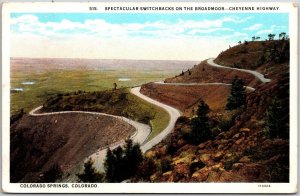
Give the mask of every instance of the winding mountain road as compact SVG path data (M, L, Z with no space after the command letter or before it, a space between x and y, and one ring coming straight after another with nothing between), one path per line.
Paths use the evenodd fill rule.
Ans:
M226 67L215 63L214 60L216 58L211 58L207 60L207 62L210 66L214 66L215 67L229 69L236 70L252 74L253 75L261 81L261 82L266 83L270 82L271 80L272 79L268 79L264 77L264 75L256 71L243 69L234 68L230 67Z
M131 93L145 100L166 110L170 116L170 120L168 125L161 133L151 140L141 146L142 151L145 152L157 144L170 133L173 129L175 125L176 121L180 115L180 111L172 107L152 99L140 93L140 91L141 87L136 87L131 89ZM258 78L261 82L266 83L271 81L271 79L269 79L265 78L262 74L256 71L227 67L214 63L214 58L211 58L207 60L208 64L215 67L236 70L249 73L253 75ZM189 86L193 86L197 85L201 86L210 85L222 85L231 86L231 84L223 83L165 83L161 81L157 82L155 82L156 84L167 85ZM246 89L252 92L255 91L255 88L249 86L245 86Z
M151 129L149 125L143 124L124 117L112 115L104 113L95 112L81 111L66 111L54 112L36 113L36 112L40 110L44 106L40 106L36 108L29 112L29 115L34 116L44 116L51 115L68 114L72 113L85 114L96 115L103 116L107 116L119 119L133 126L136 130L136 131L131 137L134 142L143 143L147 138L151 131Z
M39 113L35 113L43 107L40 106L30 111L29 115L34 116L38 116L55 115L69 113L77 113L97 115L104 116L108 116L120 119L130 124L135 127L136 131L131 137L132 140L141 144L141 148L142 152L145 152L160 142L174 129L176 121L181 115L179 110L170 106L157 101L140 93L141 87L135 87L130 90L131 93L144 100L150 103L162 108L167 111L170 117L169 123L167 127L163 130L156 136L148 142L145 142L150 134L151 130L150 126L132 120L124 117L116 116L104 113L83 111L65 111L57 112ZM87 158L92 158L95 162L95 166L99 171L103 170L103 165L106 153L106 148L108 147L112 149L125 144L125 140L121 140L121 141L114 143L100 149L96 152ZM227 67L214 63L213 58L207 60L208 64L215 67L236 70L246 72L252 74L264 83L272 81L270 79L266 79L263 75L255 71L235 68ZM200 86L209 85L225 85L229 86L232 84L220 83L174 83L154 82L162 85L172 85L185 86L202 85ZM255 89L251 87L247 86L245 87L250 91L254 91ZM71 180L70 178L67 180Z
M143 124L124 117L112 115L104 113L95 112L81 111L67 111L53 112L37 113L38 111L42 109L43 105L38 107L29 112L29 115L34 116L44 116L53 115L68 114L72 113L85 114L95 115L102 116L107 116L119 119L133 126L136 130L134 134L129 137L135 142L139 143L143 143L148 137L151 132L151 129L149 125ZM125 140L122 140L104 147L103 147L99 149L93 154L88 157L88 158L92 157L94 161L95 159L95 165L98 169L102 169L102 167L106 153L106 149L109 147L112 149L125 144Z
M175 125L176 121L180 116L180 111L175 108L172 107L157 101L142 94L140 92L141 87L136 87L131 89L131 93L157 106L162 108L167 111L170 116L170 118L168 126L163 130L155 137L146 143L141 146L141 150L144 152L145 152L157 144L169 134L173 129Z

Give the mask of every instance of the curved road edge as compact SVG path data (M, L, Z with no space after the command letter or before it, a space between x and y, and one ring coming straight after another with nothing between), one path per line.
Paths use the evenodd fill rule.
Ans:
M44 113L35 113L43 107L41 105L28 113L32 116L37 116L54 115L66 113L78 113L108 116L120 119L130 124L135 127L136 131L131 137L133 141L142 144L141 149L143 153L144 153L151 148L156 145L160 142L174 129L177 119L181 116L180 111L172 107L157 101L140 93L141 87L135 87L130 90L131 93L144 100L150 103L162 108L167 111L170 117L169 123L167 127L151 140L143 144L142 143L147 139L152 129L147 125L137 122L127 118L103 113L83 111L67 111ZM253 75L261 81L261 82L266 83L271 81L271 79L264 78L262 74L256 71L227 67L214 63L214 57L207 60L208 64L215 67L236 70L249 73ZM102 170L105 157L106 153L106 148L101 148L95 153L89 156L88 158L92 158L95 162L96 168ZM166 85L179 85L183 86L200 85L230 85L232 84L220 83L169 83L157 82L155 83ZM110 148L113 149L121 145L125 144L125 140L120 141L109 145ZM253 91L256 89L246 86L247 90Z
M217 64L214 62L215 58L211 58L207 60L207 63L210 65L215 67L229 69L236 70L252 74L253 75L261 81L261 82L266 83L270 82L271 80L272 79L268 79L264 77L264 75L256 71L251 70L241 69L229 67L227 67Z
M174 129L177 119L181 116L180 111L172 107L162 103L150 98L145 95L141 94L140 91L141 87L135 87L130 90L131 93L146 101L155 105L162 108L167 111L170 116L169 125L156 136L152 139L146 143L141 146L141 150L144 152L145 152L151 148L156 145L160 142Z
M95 112L81 111L63 111L57 112L39 113L35 113L40 110L43 106L39 106L29 112L29 115L34 116L45 116L49 115L68 114L72 113L87 114L105 116L107 116L119 119L133 126L136 130L130 137L133 141L133 142L142 143L146 140L151 132L151 129L149 125L143 124L124 117L112 115L104 113ZM125 144L125 139L119 141L104 147L102 147L96 151L96 152L91 155L90 155L85 159L92 158L94 161L94 163L97 169L101 170L104 162L104 160L106 153L108 147L112 149Z
M86 114L103 116L107 116L119 119L133 126L136 130L136 131L131 137L135 143L136 142L141 143L145 141L150 133L152 131L151 130L150 126L127 118L125 117L117 116L104 113L97 112L81 111L67 111L53 112L39 113L35 113L39 110L44 106L40 106L34 109L29 112L29 115L34 116L42 116L51 115L64 114L73 113Z

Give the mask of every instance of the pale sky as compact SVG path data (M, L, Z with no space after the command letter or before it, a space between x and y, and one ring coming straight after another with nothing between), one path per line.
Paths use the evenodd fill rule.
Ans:
M31 13L13 13L11 16L11 57L38 57L61 58L117 59L173 60L202 60L211 57L216 57L222 50L226 50L229 46L235 45L238 41L251 40L252 35L258 36L262 39L266 39L269 33L275 33L276 37L280 32L286 32L288 35L288 14L272 14L268 13L260 14L207 14L202 13L198 14L115 14L51 13L45 13L41 14Z

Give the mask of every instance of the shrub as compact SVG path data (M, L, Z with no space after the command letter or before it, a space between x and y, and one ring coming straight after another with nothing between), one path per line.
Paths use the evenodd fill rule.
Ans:
M86 162L84 164L84 172L81 174L77 174L77 178L78 177L80 182L86 182L90 183L99 182L103 182L103 178L104 178L103 174L100 173L96 171L97 170L93 167L93 163L94 163L91 158Z
M199 105L198 108L197 112L197 116L192 119L192 129L190 133L190 139L188 140L194 144L198 144L212 138L210 130L209 119L207 115L208 114L210 110L208 105L202 100Z
M266 117L265 132L268 137L273 138L279 137L282 138L288 138L289 134L289 130L287 124L288 124L287 120L283 114L283 106L280 100L276 97L274 97L271 102L268 108L266 113Z
M185 124L189 123L189 118L188 118L185 116L181 116L178 118L176 123Z
M150 181L150 176L156 171L157 167L155 163L152 159L148 158L144 160L143 161L139 166L137 171L137 175L136 175L138 179L145 181Z
M230 113L226 115L222 118L218 124L218 128L220 128L222 132L223 131L227 131L234 125L235 121L236 118L240 115L242 111L237 109L238 110L234 110L230 111Z
M167 153L171 155L173 155L177 150L176 143L171 142L167 144Z
M238 108L246 104L246 99L245 84L243 80L237 78L239 77L235 76L232 82L230 95L229 96L227 100L226 108L229 110L237 109Z
M170 158L166 157L164 158L162 158L160 164L160 169L162 173L164 173L172 169L171 165L171 161Z
M112 152L109 148L107 151L106 158L104 163L105 173L105 177L108 182L120 182L126 179L133 177L136 173L140 164L143 160L143 156L139 144L133 144L132 140L131 139L127 139L124 148L120 147L120 146L115 149Z
M54 182L62 177L63 173L61 169L58 164L55 164L51 166L50 169L45 172L43 178L44 182L50 183L51 182L53 183Z
M257 67L265 63L266 61L266 57L263 55L261 55L255 63L255 67Z

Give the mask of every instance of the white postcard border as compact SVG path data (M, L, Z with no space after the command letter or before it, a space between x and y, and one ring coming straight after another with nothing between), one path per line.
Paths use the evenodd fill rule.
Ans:
M2 27L2 188L4 192L21 193L293 193L297 191L297 163L298 113L298 99L297 95L298 89L298 45L298 25L298 5L291 3L247 3L243 2L239 3L218 3L170 2L166 3L158 2L137 2L119 3L111 2L107 3L91 2L89 3L7 3L3 4ZM10 143L9 132L10 124L9 120L10 108L10 37L9 22L11 12L18 12L27 13L32 12L43 13L47 12L60 13L82 12L93 13L88 8L94 6L99 8L96 12L104 12L103 5L108 6L127 6L125 7L147 5L180 7L185 6L232 6L236 7L241 6L279 6L280 10L277 12L263 11L265 13L289 13L289 28L291 57L290 62L290 128L291 132L290 139L290 183L101 183L97 184L97 188L71 188L75 184L80 185L86 183L66 183L70 188L21 188L22 184L18 183L10 183L9 178L9 155ZM217 12L220 13L234 13L243 11L234 12L227 10ZM123 11L107 11L104 13L123 13ZM190 12L184 12L179 10L170 13L192 13ZM150 11L142 13L156 13L159 11ZM270 187L259 187L259 185L270 185ZM262 11L252 11L248 13L257 13ZM209 12L216 12L214 11L202 11L198 13ZM161 10L160 13L168 13ZM34 183L25 183L29 185Z

